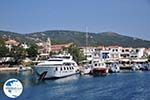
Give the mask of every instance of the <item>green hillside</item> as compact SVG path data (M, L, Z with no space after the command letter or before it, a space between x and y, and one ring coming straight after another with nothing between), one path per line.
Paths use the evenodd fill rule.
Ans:
M48 30L50 31L38 32L25 34L21 34L12 32L4 31L0 31L0 37L3 38L10 38L18 40L16 41L25 42L29 42L27 43L42 41L46 41L49 36L53 44L65 43L72 42L80 46L85 46L86 44L86 32L73 31L65 30ZM88 33L88 45L91 46L95 46L102 45L106 46L113 45L118 45L128 47L150 47L150 41L140 39L127 36L121 35L117 33L111 32L103 32L101 33Z

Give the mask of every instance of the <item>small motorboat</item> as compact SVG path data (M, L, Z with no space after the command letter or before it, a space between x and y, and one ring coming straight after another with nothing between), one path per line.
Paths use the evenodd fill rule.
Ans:
M120 72L120 68L118 64L115 63L113 64L109 67L109 72L112 73L116 73Z
M94 76L107 75L108 73L108 68L106 66L105 62L99 59L95 59L92 61L92 65L93 69L91 70L91 74Z
M102 75L107 75L108 71L108 69L106 68L94 68L92 71L93 76L102 76L100 75L104 76Z
M90 74L90 73L92 69L90 65L87 65L83 66L83 67L81 71L81 73L85 75L86 74Z
M150 68L149 64L145 63L146 64L140 64L140 70L145 71L146 71L150 70Z
M80 72L81 74L85 75L86 74L90 74L90 73L92 69L91 61L87 60L85 60L81 62L81 67L82 65Z
M136 71L140 69L140 65L138 64L133 64L132 69L134 71Z

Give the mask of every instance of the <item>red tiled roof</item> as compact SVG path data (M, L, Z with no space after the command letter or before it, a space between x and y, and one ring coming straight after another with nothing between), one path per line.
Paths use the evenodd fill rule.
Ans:
M51 49L53 52L57 51L55 52L60 51L65 47L67 47L71 44L61 44L59 45L51 45Z
M17 41L13 40L9 40L4 42L7 44L12 45L17 45Z

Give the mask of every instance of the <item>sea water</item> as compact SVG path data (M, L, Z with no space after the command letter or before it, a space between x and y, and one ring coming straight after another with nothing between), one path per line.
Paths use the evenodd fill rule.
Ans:
M6 72L8 73L0 73L0 82L1 84L5 82L7 80L11 78L15 78L21 81L23 85L23 90L22 94L18 97L14 99L15 100L150 100L150 72L132 72L124 73L110 74L106 76L94 77L89 75L85 75L79 76L81 75L76 75L60 79L55 80L51 80L39 81L37 75L34 73L28 72L12 73ZM0 85L0 100L13 100L13 99L10 98L5 95L3 91L2 85Z

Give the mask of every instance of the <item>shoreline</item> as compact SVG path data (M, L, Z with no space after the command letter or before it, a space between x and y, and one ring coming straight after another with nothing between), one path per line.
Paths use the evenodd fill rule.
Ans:
M30 67L21 67L23 68L17 67L0 67L0 72L8 72L6 71L10 72L14 72L25 71L32 71L32 68Z

